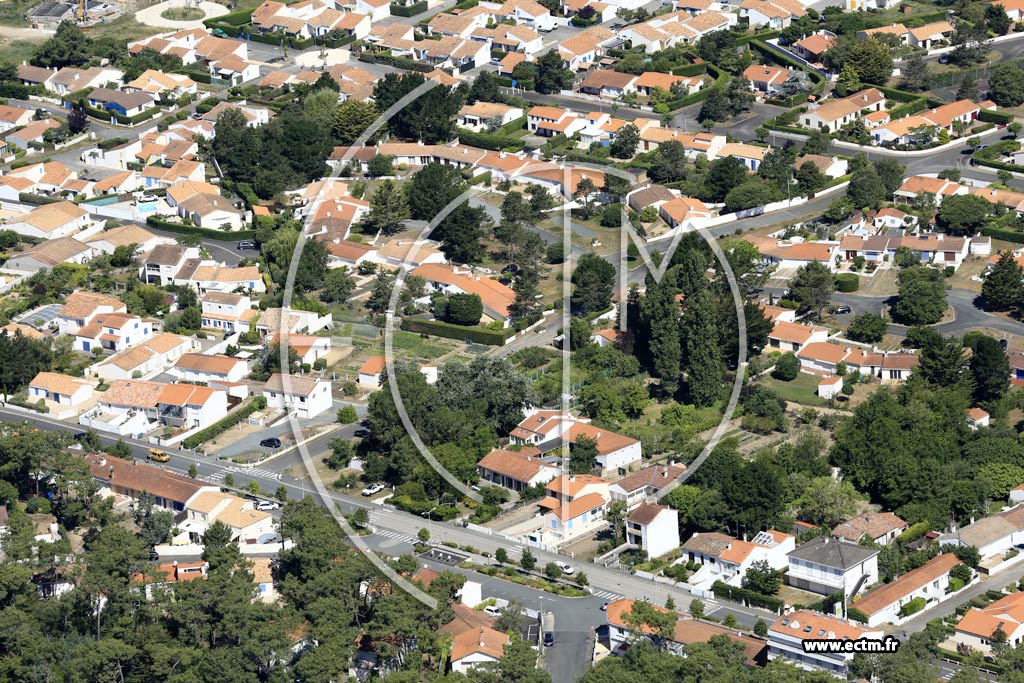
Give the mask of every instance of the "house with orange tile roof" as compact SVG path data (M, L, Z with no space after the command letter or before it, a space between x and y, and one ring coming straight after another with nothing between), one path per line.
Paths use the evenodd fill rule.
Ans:
M886 97L882 92L874 88L869 88L843 98L833 99L823 104L811 105L808 110L800 115L799 122L805 128L816 130L823 130L830 133L834 133L847 124L851 123L870 111L878 111L886 109Z
M761 65L753 64L744 70L742 77L749 82L751 89L757 92L772 94L779 91L782 85L790 77L790 70L769 65Z
M28 393L29 400L33 402L42 400L48 403L71 408L77 407L88 401L93 395L94 381L53 372L40 372L29 382Z
M274 373L263 386L262 394L267 400L268 407L275 408L304 419L314 417L330 409L332 404L331 381L306 376L292 375L285 376L280 373Z
M512 320L509 311L515 299L514 291L496 280L451 266L434 263L425 263L411 270L412 275L423 277L426 281L429 290L446 294L477 294L481 299L484 312L481 322L501 322L507 327Z
M168 373L183 382L208 384L213 381L228 382L238 382L244 379L249 371L248 362L244 359L221 355L210 355L198 353L187 353L182 355Z
M765 665L767 654L767 643L762 639L744 634L736 630L705 621L679 616L671 634L667 634L667 638L658 638L655 631L649 626L638 627L629 619L637 600L621 598L608 603L606 610L609 640L609 649L615 654L624 655L639 636L646 636L669 653L678 656L686 656L686 646L696 643L706 643L716 636L726 636L744 651L744 664L749 667ZM673 614L669 610L655 605L652 609L667 614Z
M979 407L973 407L967 410L967 421L969 428L976 431L981 428L988 427L990 423L990 413Z
M677 197L669 201L662 203L658 206L659 216L673 229L680 227L684 229L690 227L693 221L710 218L716 215L716 212L709 208L700 199L688 197Z
M808 652L804 650L804 641L829 639L842 640L882 639L884 632L851 621L809 610L796 610L779 617L768 629L768 660L782 659L786 663L810 671L824 671L845 680L855 653L828 653Z
M386 358L383 356L375 355L369 357L365 363L360 368L358 374L358 383L364 386L378 388L380 385L382 374L386 366Z
M808 344L818 342L825 342L828 338L828 329L778 320L769 334L769 348L796 352Z
M202 491L193 496L186 504L187 519L179 528L188 535L192 543L201 543L203 535L210 526L218 522L230 527L232 540L236 542L268 542L277 538L274 519L269 512L254 509L253 501L218 491Z
M821 376L834 375L837 371L838 365L843 362L850 353L850 349L841 345L827 342L812 342L803 346L796 354L800 362L801 371L810 374Z
M822 55L836 43L836 38L834 34L826 31L822 31L805 37L795 42L791 47L793 52L810 63L817 64L821 62Z
M97 315L86 325L80 328L75 334L74 349L89 353L99 349L116 353L140 344L148 340L153 334L153 321L128 313L115 312Z
M531 409L526 416L510 434L512 444L537 446L544 453L560 448L563 442L573 444L582 436L597 441L597 461L603 470L624 470L639 462L642 455L639 441L630 437L618 434L607 429L598 428L591 424L589 419L565 414L559 411Z
M907 353L898 352L894 353L888 353L883 356L879 375L883 384L897 383L906 381L917 368L920 363L920 356L913 353Z
M969 193L969 188L964 185L935 177L918 175L906 178L903 183L894 193L894 200L898 201L901 199L912 200L920 196L931 196L937 206L940 206L942 201L945 197Z
M16 128L27 125L32 122L35 114L35 110L4 104L0 105L0 134Z
M570 137L586 126L586 121L575 112L555 107L539 105L531 108L527 113L527 130L532 133L544 137L551 137L560 134Z
M806 12L802 4L796 0L745 0L740 6L740 18L747 18L751 27L767 27L773 30L780 30L789 26L794 19L804 16Z
M31 144L42 144L45 139L45 133L49 130L60 128L60 123L52 118L46 118L38 121L31 121L26 125L8 134L4 140L8 143L14 145L24 150L28 150Z
M219 487L205 484L201 481L132 460L123 459L100 453L102 454L85 454L93 480L101 487L98 492L101 497L119 496L135 501L144 493L152 494L155 506L175 512L183 511L187 502L199 493L205 491L219 491Z
M503 658L506 646L509 641L509 635L484 626L465 631L454 637L452 642L451 667L453 671L464 674L480 666L486 667L493 666Z
M162 97L175 99L185 94L196 94L198 90L196 82L186 75L182 74L168 73L159 70L147 69L135 79L124 85L123 89L127 92L140 91Z
M9 218L4 227L21 235L39 239L51 239L64 237L77 236L85 229L94 224L87 210L66 200L39 206L25 214Z
M260 314L258 310L252 307L252 299L248 294L230 293L215 291L207 291L201 301L201 320L202 327L216 330L221 330L228 334L232 334L239 331L247 331L250 325Z
M838 524L832 531L833 536L857 543L864 539L870 540L878 545L884 546L895 540L897 536L908 529L908 523L891 512L866 512Z
M478 132L486 129L492 125L505 125L524 116L523 108L502 104L479 101L471 105L465 105L458 111L457 124L461 127Z
M1006 645L1017 648L1024 640L1024 592L1014 592L981 609L972 607L963 616L958 623L952 639L956 642L986 654L991 652L997 630L1004 632Z
M202 429L213 424L225 416L227 412L227 392L209 387L190 384L166 384L157 401L157 411L160 422L165 425L182 428L187 430Z
M162 424L187 430L206 427L225 416L227 408L226 392L202 386L172 384L132 379L112 381L108 390L98 397L98 405L80 416L78 423L104 432L135 436L143 435Z
M1024 19L1024 0L996 0L990 4L998 6L1003 9L1011 21L1018 22Z
M795 323L796 319L796 313L795 309L785 308L778 306L761 303L760 307L765 317L772 322L784 321L786 322Z
M615 344L618 339L618 333L615 329L609 328L599 330L595 330L589 338L589 342L596 344L600 347L610 346Z
M192 338L170 333L159 333L143 343L121 351L89 367L88 372L109 382L118 379L143 378L155 376L169 367L182 355L193 348Z
M900 608L918 598L925 600L925 610L933 607L947 597L946 591L949 585L949 572L962 563L954 553L944 553L933 558L923 565L907 572L890 583L881 586L856 599L852 606L868 616L867 626L874 627L887 623L900 624L903 620Z
M477 469L481 480L519 492L526 488L545 485L559 475L560 468L541 459L539 450L533 447L526 447L516 451L499 448L493 449L478 462Z
M96 316L118 312L125 313L126 309L125 305L119 300L106 295L80 290L76 290L66 297L57 317L58 333L63 334L75 334L83 327L91 323Z
M764 560L775 570L784 570L788 565L787 554L795 548L795 536L778 531L769 530L757 533L750 541L737 539L719 532L697 533L690 537L682 546L682 561L696 562L703 566L689 579L693 585L702 584L709 586L718 580L738 587L752 563Z
M821 379L818 383L816 391L819 397L827 400L836 398L841 392L843 385L843 376L832 376Z
M564 65L572 71L588 70L594 64L604 55L608 45L612 44L617 34L602 26L594 26L557 43L558 54L562 57Z
M675 486L678 480L686 471L686 465L660 464L647 467L624 477L609 486L609 494L612 501L620 501L626 504L627 509L631 510L644 502L654 502L654 495L668 488Z
M982 108L978 103L964 99L942 105L933 109L887 123L872 129L871 135L877 144L901 144L928 143L937 139L939 131L945 131L950 134L965 131L978 116Z
M331 349L331 340L329 336L319 336L286 332L282 335L280 332L271 335L263 341L269 345L275 344L286 345L296 352L301 364L312 365L318 360L327 356Z

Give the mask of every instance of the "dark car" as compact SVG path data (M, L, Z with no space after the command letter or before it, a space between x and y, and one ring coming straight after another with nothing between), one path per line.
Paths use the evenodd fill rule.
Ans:
M260 446L270 448L280 448L282 444L280 439L276 437L270 437L260 441Z
M251 240L242 240L237 243L237 250L256 250L257 248L256 242Z
M87 433L85 432L78 432L73 435L73 440L80 442L87 438Z
M941 64L948 64L950 61L950 57L948 54L944 54L939 57L938 62Z
M832 311L833 314L847 314L851 313L851 308L847 305L838 305L833 308Z
M354 431L354 436L360 438L364 438L370 435L369 430L363 429L359 429Z
M543 636L543 646L552 646L554 643L554 639L553 632L545 632Z
M149 555L149 557L151 561L155 561L159 559L159 553L154 549L156 548L151 548Z
M1000 342L1001 347L1003 351L1006 351L1008 346L1008 341L1005 339L1001 339Z
M501 271L502 274L515 274L519 272L519 267L514 264L509 264L504 267Z

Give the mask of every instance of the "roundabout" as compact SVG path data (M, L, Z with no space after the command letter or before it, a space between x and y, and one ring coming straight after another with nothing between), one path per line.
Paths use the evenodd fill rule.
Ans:
M227 7L216 2L204 1L197 4L187 0L167 0L136 12L135 17L138 22L149 26L173 29L183 29L204 28L203 20L225 15L229 12Z

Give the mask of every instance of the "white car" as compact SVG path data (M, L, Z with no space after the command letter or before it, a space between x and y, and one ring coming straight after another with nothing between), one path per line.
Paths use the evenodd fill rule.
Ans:
M489 605L482 610L487 614L496 617L501 614L502 610L498 607L494 605Z
M555 564L557 565L564 575L569 576L574 575L575 571L573 567L566 563L561 561L556 561Z
M264 500L259 502L255 505L255 509L261 511L271 511L276 510L280 508L280 504L276 502Z
M137 201L142 202L154 202L158 201L159 197L155 195L149 194L142 194Z
M367 497L376 495L382 491L387 487L385 483L375 483L362 490L362 495Z

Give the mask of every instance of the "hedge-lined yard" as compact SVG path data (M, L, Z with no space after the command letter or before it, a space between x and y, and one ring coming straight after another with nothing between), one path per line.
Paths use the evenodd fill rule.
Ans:
M504 344L516 331L511 328L507 328L500 331L494 331L481 326L467 327L441 321L416 318L405 318L401 324L401 329L406 331L465 341L466 340L482 344L499 346Z
M183 448L192 449L202 443L215 437L246 419L252 414L266 407L266 399L262 396L257 396L250 403L238 409L234 412L216 423L188 437L182 441Z

